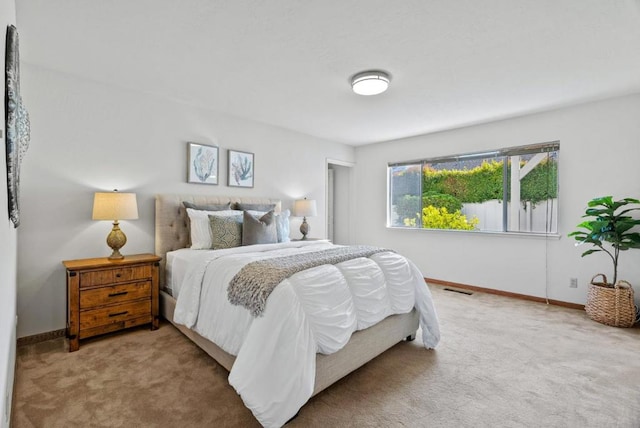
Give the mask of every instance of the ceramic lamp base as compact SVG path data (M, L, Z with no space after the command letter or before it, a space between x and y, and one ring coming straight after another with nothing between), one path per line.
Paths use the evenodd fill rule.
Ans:
M309 225L306 221L306 217L303 217L303 221L300 227L300 231L303 236L302 235L302 240L306 240L307 238L307 234L308 234L310 229Z
M112 254L107 258L110 260L119 260L125 257L118 251L126 244L127 240L126 236L119 227L118 221L114 221L112 230L108 236L106 240L108 246L113 250Z

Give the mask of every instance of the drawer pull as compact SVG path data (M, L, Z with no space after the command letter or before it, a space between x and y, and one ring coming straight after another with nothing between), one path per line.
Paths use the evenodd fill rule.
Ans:
M127 311L122 311L124 312L119 312L110 314L107 316L111 317L115 317L118 316L125 315L129 312Z
M121 273L117 273L116 276L118 278L120 278L122 276Z
M123 291L119 292L111 293L107 296L109 297L113 297L120 296L128 294L128 291Z

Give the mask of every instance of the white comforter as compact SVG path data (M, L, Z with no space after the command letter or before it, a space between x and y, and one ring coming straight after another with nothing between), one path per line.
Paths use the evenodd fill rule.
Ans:
M435 348L440 336L438 320L429 291L419 270L408 260L394 252L385 252L332 265L325 265L300 272L283 281L269 297L263 316L254 319L246 308L230 304L227 299L227 287L232 278L246 263L267 258L283 256L301 252L326 250L334 245L324 241L247 246L217 251L194 251L194 262L186 269L174 315L174 321L191 328L229 353L237 356L229 376L229 381L261 424L268 427L281 426L298 412L311 396L314 388L316 353L330 354L342 348L348 341L354 331L366 328L392 314L407 313L415 306L419 313L424 347Z

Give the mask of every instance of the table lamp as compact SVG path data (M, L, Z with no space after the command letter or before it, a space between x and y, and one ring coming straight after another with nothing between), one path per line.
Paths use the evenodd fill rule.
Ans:
M119 193L116 189L112 192L96 192L94 196L93 212L92 217L93 220L108 220L113 221L113 227L106 240L108 246L113 250L112 254L108 257L111 260L119 260L125 258L119 251L126 243L126 236L119 227L119 220L127 220L138 219L138 214L136 197L136 193Z
M299 217L301 216L303 217L303 221L300 227L300 231L303 236L301 240L306 240L310 229L309 225L306 221L306 217L312 217L317 215L317 209L315 200L309 200L305 198L300 200L296 200L294 204L294 215Z

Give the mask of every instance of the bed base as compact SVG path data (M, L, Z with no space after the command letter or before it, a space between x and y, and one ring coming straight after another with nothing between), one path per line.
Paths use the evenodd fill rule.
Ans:
M316 377L313 395L317 394L348 374L360 367L404 339L412 341L415 337L419 322L417 311L413 309L410 313L390 316L374 326L355 332L348 343L341 350L329 355L317 354L316 365ZM212 342L184 326L173 323L173 317L176 301L171 295L161 290L160 295L160 314L226 369L230 371L235 360L234 356L226 352Z

